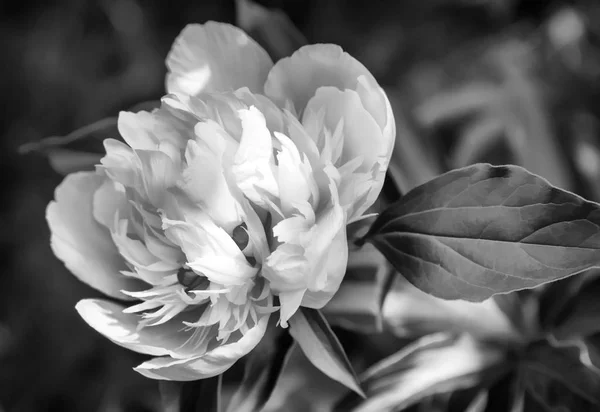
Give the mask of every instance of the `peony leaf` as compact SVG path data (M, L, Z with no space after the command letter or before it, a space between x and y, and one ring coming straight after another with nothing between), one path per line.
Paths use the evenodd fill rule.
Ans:
M305 355L313 364L316 367L329 377L341 383L361 396L365 396L364 395L354 371L339 341L320 311L303 307L290 318L290 333L299 345Z
M421 290L441 298L482 301L496 294L531 288L575 274L600 264L600 206L569 192L553 187L545 180L518 166L492 166L488 164L479 164L449 172L413 190L379 216L365 238L380 250L401 274Z
M276 340L269 342L261 342L257 348L250 353L246 365L244 377L240 386L229 404L227 410L231 412L248 412L261 411L269 399L282 372L290 357L293 340L286 330ZM265 348L264 346L270 343L270 347Z
M485 378L489 378L492 375L498 376L510 365L503 361L502 349L476 342L467 335L457 339L448 334L441 333L426 336L409 345L400 351L372 366L361 375L361 382L368 398L361 400L350 394L338 404L335 410L342 411L366 412L373 411L381 412L401 410L434 394L450 392L459 389L474 387Z
M563 410L584 411L598 410L600 406L600 374L580 363L578 348L564 347L552 347L546 344L539 344L531 347L525 355L525 359L520 366L520 376L527 392L539 402L545 405L548 410L555 411Z
M215 377L196 381L185 382L163 381L159 381L159 390L161 398L161 408L162 412L218 412L222 409L220 400L221 392L222 374Z
M285 13L283 11L275 9L269 9L251 0L236 0L236 5L237 25L245 31L266 50L272 59L276 61L289 56L302 46L307 45L307 40Z

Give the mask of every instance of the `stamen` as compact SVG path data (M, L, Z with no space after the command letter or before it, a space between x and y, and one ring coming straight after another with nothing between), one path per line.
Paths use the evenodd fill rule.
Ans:
M187 292L198 287L204 283L205 278L188 269L181 267L177 274L177 279L180 284L185 287L185 291Z
M232 234L232 238L236 244L240 249L240 250L244 250L247 246L249 242L249 236L247 230L247 224L243 223L234 228Z

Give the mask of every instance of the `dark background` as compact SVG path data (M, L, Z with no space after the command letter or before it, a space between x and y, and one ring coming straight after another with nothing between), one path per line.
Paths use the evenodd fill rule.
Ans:
M141 361L139 356L113 345L82 323L73 307L82 298L100 295L77 281L51 253L44 210L61 178L42 156L16 154L20 145L54 135L61 135L142 101L158 99L164 91L164 59L175 36L188 23L212 20L235 22L235 2L222 0L206 1L81 0L1 2L0 42L3 53L0 71L1 110L0 123L0 179L2 194L0 211L0 411L156 411L156 386L130 370ZM456 166L450 157L459 127L453 123L427 130L414 113L417 107L457 86L484 80L503 87L494 57L514 65L538 93L533 109L540 115L534 121L556 140L566 159L565 185L593 199L599 190L589 183L595 172L593 157L586 181L576 160L581 153L573 142L586 142L597 148L599 103L600 49L600 8L597 1L471 0L279 0L258 2L285 10L310 43L330 42L339 44L366 65L394 97L396 108L420 136L434 144L441 170ZM491 160L516 161L508 155ZM398 140L408 131L399 127Z

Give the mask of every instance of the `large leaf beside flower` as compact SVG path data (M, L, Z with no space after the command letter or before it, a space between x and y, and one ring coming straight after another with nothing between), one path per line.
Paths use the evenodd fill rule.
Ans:
M230 25L211 22L185 27L168 56L167 95L156 110L120 113L117 129L123 140L104 139L106 154L94 171L75 172L64 178L47 210L53 251L79 279L121 302L94 299L82 300L76 307L85 321L116 344L154 357L135 369L149 378L185 381L218 376L254 348L263 339L271 314L276 313L284 328L300 307L319 309L328 303L339 287L347 267L346 224L359 218L379 195L394 143L395 124L388 98L367 69L337 46L324 44L303 47L274 65L267 53L242 31ZM336 342L326 323L320 338ZM352 371L334 370L335 377Z
M545 180L517 166L495 166L480 164L449 172L414 189L378 217L366 236L394 265L399 272L421 290L442 298L482 301L496 294L531 288L575 274L600 264L600 205L586 200L572 193L553 187Z

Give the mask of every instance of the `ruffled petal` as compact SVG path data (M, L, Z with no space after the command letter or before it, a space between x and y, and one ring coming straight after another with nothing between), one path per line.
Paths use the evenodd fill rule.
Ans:
M340 187L340 197L349 213L349 220L361 215L375 200L381 191L385 177L385 173L392 149L389 141L383 134L376 121L364 107L358 93L352 90L341 90L331 87L321 87L308 103L303 118L303 123L312 126L309 128L320 130L320 135L315 137L322 147L326 147L339 144L343 145L340 157L336 156L332 159L338 166L347 165L351 162L356 164L351 167L350 173L342 173L342 181ZM336 143L338 139L330 137L339 133L344 137L341 143ZM331 152L339 152L339 148L332 147ZM322 123L319 127L314 124ZM344 170L343 166L340 171Z
M107 154L101 160L101 165L99 168L105 172L111 179L127 187L135 188L139 183L140 179L139 166L134 152L127 144L115 139L108 138L104 140L103 144Z
M358 169L359 172L366 172L372 170L375 164L379 162L381 158L387 155L389 143L384 140L381 130L372 116L363 106L359 94L352 90L340 90L333 87L320 87L308 103L303 118L303 123L311 123L315 117L319 116L320 111L324 113L321 131L324 132L323 127L333 133L342 121L342 156L338 161L340 165L362 155L363 160ZM323 135L320 139L326 139Z
M93 214L96 221L110 230L114 229L115 221L115 215L117 214L122 217L127 215L129 208L129 204L125 194L125 190L123 186L109 179L105 179L101 186L97 189L93 195Z
M332 147L331 143L337 144L336 131L341 124L344 128L343 151L342 160L346 161L357 155L365 155L365 162L359 171L374 171L372 188L365 197L360 199L361 205L350 212L349 220L359 216L375 201L381 189L395 140L395 123L390 103L385 93L371 74L362 64L342 50L339 46L327 44L320 44L302 47L290 57L281 60L273 67L265 84L265 94L283 107L293 106L297 112L303 114L303 125L311 130L309 123L320 123L319 117L322 116L328 133L334 137L329 144L320 144L320 150L334 154L339 151L339 147ZM315 143L323 137L314 135Z
M230 232L241 222L240 208L234 198L224 176L223 153L227 142L225 139L226 133L219 125L211 121L196 124L196 133L208 141L212 140L212 144L218 143L219 139L223 139L223 149L214 153L204 140L188 142L186 153L187 166L183 172L179 186L195 204L200 204L219 226Z
M192 334L192 332L183 330L184 326L181 322L169 322L164 324L138 329L139 321L142 319L140 315L123 312L125 306L115 303L97 299L85 299L77 302L76 309L85 322L101 334L115 343L128 349L141 353L156 356L176 356L181 357L186 353L176 350L182 347Z
M240 29L228 24L213 22L208 22L202 25L198 24L188 25L176 39L168 56L166 62L169 72L166 79L166 88L169 93L179 93L193 95L197 95L202 92L217 91L231 91L243 87L247 87L253 92L262 92L267 75L273 64L266 51Z
M123 111L119 113L118 126L119 133L130 147L137 150L159 150L172 157L179 154L178 150L184 147L188 140L194 137L193 128L198 119L190 113L170 105L168 100L163 99L161 107L151 112L141 111L136 113Z
M255 326L250 329L236 342L220 346L196 358L181 360L176 360L169 357L165 357L155 358L141 364L135 370L148 378L165 380L188 381L202 379L212 377L221 374L231 367L236 361L250 352L260 341L264 335L268 324L269 314L261 318Z
M51 247L56 256L65 263L66 267L77 277L82 281L110 296L121 299L130 299L120 290L140 290L145 283L124 276L119 272L127 268L111 238L109 231L95 220L92 209L94 192L103 184L105 177L92 172L80 172L67 176L55 191L55 201L50 202L46 211L46 216L51 232Z
M341 47L331 44L316 44L302 47L291 56L280 60L272 67L265 84L265 94L284 107L287 101L291 102L298 113L302 112L310 99L319 87L328 86L335 87L341 90L348 89L355 90L359 89L359 78L364 77L361 95L368 99L367 110L385 108L386 97L374 78L364 65L344 51ZM389 120L385 111L376 110L373 116L382 129Z
M240 110L239 115L242 122L243 131L239 147L235 156L232 172L239 187L247 198L257 205L264 207L268 204L263 197L268 196L275 198L279 197L278 186L274 174L274 167L273 146L271 133L267 127L264 115L254 106L247 110Z

